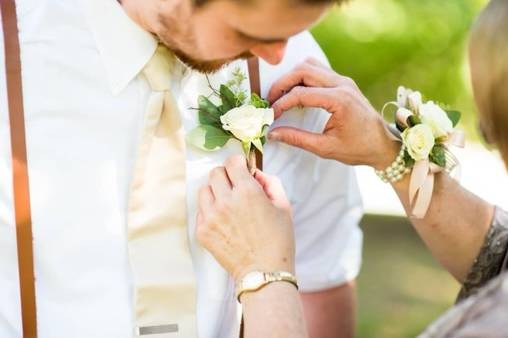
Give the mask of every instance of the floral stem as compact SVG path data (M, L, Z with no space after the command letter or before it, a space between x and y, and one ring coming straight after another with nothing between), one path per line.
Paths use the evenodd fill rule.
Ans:
M247 164L249 172L253 175L254 175L257 169L257 164L256 151L255 147L251 147L247 159Z

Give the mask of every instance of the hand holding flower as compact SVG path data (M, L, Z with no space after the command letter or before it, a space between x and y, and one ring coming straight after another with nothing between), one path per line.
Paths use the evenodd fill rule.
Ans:
M199 199L199 211L197 225L197 237L199 241L236 280L243 278L247 273L255 270L267 272L282 271L294 272L294 257L295 253L293 228L290 204L279 180L273 177L257 171L254 178L249 172L244 158L240 156L235 156L228 159L223 167L218 167L211 172L208 185L201 189Z

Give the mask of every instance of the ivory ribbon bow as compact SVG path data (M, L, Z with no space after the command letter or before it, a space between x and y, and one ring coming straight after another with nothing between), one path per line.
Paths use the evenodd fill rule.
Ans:
M446 169L451 170L456 169L460 170L460 165L455 156L446 149L447 163L447 168L441 167L433 163L428 159L421 160L416 162L413 168L410 180L409 195L412 217L419 219L424 218L431 203L434 185L435 174L442 172ZM448 139L445 144L447 148L450 146L454 146L462 148L465 146L465 135L463 131L456 130L448 135ZM397 119L402 125L406 125L407 118L411 115L410 111L399 110L396 115ZM449 162L453 165L448 166Z

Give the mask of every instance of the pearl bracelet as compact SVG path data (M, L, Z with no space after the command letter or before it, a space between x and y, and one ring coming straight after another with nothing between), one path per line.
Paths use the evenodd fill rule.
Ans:
M404 158L404 154L406 150L406 148L403 144L397 157L393 163L384 170L380 171L381 170L375 170L376 174L383 182L388 183L394 183L400 181L407 173L411 172L411 168L407 168L405 164Z

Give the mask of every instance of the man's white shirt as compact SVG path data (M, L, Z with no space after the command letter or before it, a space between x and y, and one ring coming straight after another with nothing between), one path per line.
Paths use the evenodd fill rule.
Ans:
M150 89L145 79L139 73L152 56L157 44L154 38L129 19L115 0L19 0L18 7L30 181L31 188L39 333L39 338L124 338L132 336L133 308L133 284L127 248L127 205L129 188L144 112ZM266 172L280 177L294 208L297 245L297 274L302 291L317 291L337 286L356 277L360 268L362 235L358 227L362 206L353 168L331 161L323 160L303 151L280 144L268 143L265 148L264 165ZM188 230L194 267L198 283L198 329L200 338L233 338L238 332L238 305L234 297L234 286L227 274L197 242L194 235L197 191L207 180L209 171L231 155L242 153L241 145L230 141L224 149L208 154L187 146L187 182ZM21 325L12 188L12 174L5 74L4 69L0 73L0 338L20 338ZM207 92L206 77L178 66L174 72L172 87L178 101L184 128L188 131L197 125L196 102L198 96ZM309 33L303 33L290 40L284 61L275 67L261 62L262 91L265 96L272 82L310 55L326 62L325 57ZM289 125L319 132L324 128L329 115L320 109L289 111L275 125ZM245 61L237 61L210 78L215 85L225 82L235 67L247 70ZM4 65L4 54L2 49L0 64Z

